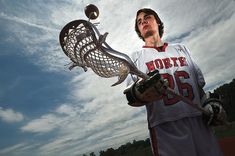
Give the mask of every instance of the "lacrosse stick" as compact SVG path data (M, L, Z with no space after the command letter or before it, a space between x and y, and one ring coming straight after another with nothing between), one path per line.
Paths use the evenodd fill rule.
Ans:
M113 49L105 42L108 33L107 32L102 36L96 27L96 24L91 23L90 19L94 19L98 17L99 13L98 9L95 5L89 4L85 9L85 13L89 19L89 20L76 20L71 22L64 26L60 33L60 43L63 50L66 55L71 59L72 63L69 69L71 69L77 66L82 67L86 72L89 67L99 76L107 78L114 77L118 76L118 81L111 86L117 85L123 82L126 78L128 74L132 74L137 76L145 80L150 78L148 75L138 70L133 62L128 55L124 54ZM210 113L206 111L201 107L191 101L185 97L177 93L166 85L163 87L165 93L168 93L177 97L181 100L193 107L206 114L206 115L210 115Z
M62 30L60 34L60 43L63 50L66 55L70 58L73 63L70 69L76 66L82 67L86 71L89 67L98 75L106 78L118 76L120 80L111 86L114 86L123 82L129 73L136 75L143 78L147 78L146 74L139 71L129 57L125 54L119 52L111 48L105 41L106 37L108 33L101 35L95 25L88 21L84 20L76 20L67 24ZM90 13L86 13L88 16L96 14L92 12ZM96 12L99 9L93 8ZM85 11L89 10L87 6Z

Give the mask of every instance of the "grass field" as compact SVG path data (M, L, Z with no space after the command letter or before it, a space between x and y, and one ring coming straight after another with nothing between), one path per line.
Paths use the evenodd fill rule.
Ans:
M235 136L235 122L233 122L230 128L223 127L219 127L215 128L215 134L218 138L219 139L226 138L227 137L231 137Z

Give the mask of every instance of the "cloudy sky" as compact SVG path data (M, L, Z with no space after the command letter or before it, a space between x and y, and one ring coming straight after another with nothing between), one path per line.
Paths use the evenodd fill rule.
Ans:
M116 50L128 54L141 48L143 43L136 35L134 29L134 21L136 10L145 7L150 7L158 12L165 25L165 33L163 39L167 42L179 42L184 44L191 50L191 54L205 76L207 83L205 90L211 90L222 84L229 82L235 77L235 43L235 0L163 0L124 0L120 1L108 0L0 0L0 131L0 156L17 156L42 156L75 156L85 153L95 152L112 147L114 148L133 140L146 139L148 135L145 108L133 108L127 105L123 94L124 84L114 87L110 87L118 78L105 79L99 77L90 71L85 73L82 69L76 68L69 72L67 65L70 61L63 53L59 43L59 34L64 25L73 20L86 18L84 14L84 7L90 3L97 5L100 11L100 17L93 22L102 22L98 27L101 33L109 32L107 43Z

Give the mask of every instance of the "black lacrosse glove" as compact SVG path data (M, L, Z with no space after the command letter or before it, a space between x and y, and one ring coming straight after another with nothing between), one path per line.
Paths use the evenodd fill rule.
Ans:
M226 120L227 116L225 111L223 107L223 103L219 94L215 93L214 93L209 92L205 94L205 99L203 105L203 107L210 115L203 114L203 119L208 126L216 126L223 125L225 120Z
M136 87L137 89L140 93L144 93L147 90L152 87L154 87L156 91L158 91L161 95L160 91L164 84L164 81L161 76L158 70L155 70L151 72L146 75L150 76L149 79L144 80L146 81L143 81Z
M156 70L148 74L149 78L144 80L142 79L136 81L136 82L129 86L124 90L124 94L126 94L126 97L128 101L128 104L133 105L131 104L135 105L137 103L147 103L155 101L159 99L162 95L162 90L164 90L164 85L165 87L166 83L162 78L158 70Z

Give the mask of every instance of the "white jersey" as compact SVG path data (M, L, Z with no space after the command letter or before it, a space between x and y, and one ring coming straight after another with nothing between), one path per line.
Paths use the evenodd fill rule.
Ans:
M155 47L144 47L139 51L132 54L132 58L138 69L144 73L148 73L157 69L163 78L167 80L170 88L174 89L174 91L183 95L191 100L195 103L200 104L200 91L199 87L204 87L205 83L203 76L200 70L196 64L192 60L189 54L189 50L185 46L181 44L169 44L169 46L166 42L161 50ZM201 112L179 100L179 98L169 95L167 96L162 96L162 98L150 104L146 104L148 122L150 127L153 127L161 123L169 121L173 121L187 117L191 117L201 115ZM133 81L133 77L129 76L127 80L128 84Z

